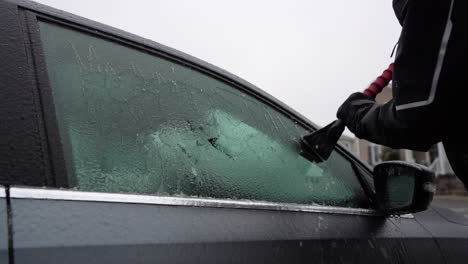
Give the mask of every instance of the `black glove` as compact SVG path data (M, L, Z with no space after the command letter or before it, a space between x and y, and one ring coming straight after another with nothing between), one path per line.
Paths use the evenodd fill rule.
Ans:
M342 104L338 110L337 114L337 118L343 121L350 131L354 133L359 138L361 120L365 115L375 104L375 100L371 97L361 92L357 92L350 95L346 101Z

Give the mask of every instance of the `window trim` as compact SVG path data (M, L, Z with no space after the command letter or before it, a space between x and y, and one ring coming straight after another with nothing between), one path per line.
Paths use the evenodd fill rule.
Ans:
M357 215L383 217L383 213L377 210L372 209L352 208L329 206L296 204L269 202L260 201L242 200L216 199L210 198L182 197L147 195L119 193L91 192L72 190L36 188L16 186L9 189L11 199L26 199L49 200L95 202L121 203L128 204L144 204L170 206L201 207L216 208L243 209L282 211L313 213L342 214L349 215Z
M27 40L30 48L27 52L31 58L30 66L35 76L35 82L38 92L37 92L41 106L42 122L45 131L50 159L52 175L52 179L48 179L47 186L62 187L68 187L68 181L67 172L62 142L63 139L59 133L58 125L52 91L49 81L46 62L39 30L39 26L36 14L26 10L22 10L22 18L25 24L24 26L27 33L26 42Z
M146 53L150 55L157 56L186 67L190 68L227 84L251 96L296 122L308 130L313 131L317 130L318 126L280 101L255 86L240 78L215 66L173 49L154 42L117 29L46 6L28 1L22 1L18 4L22 7L26 13L29 39L33 55L33 60L41 101L43 105L44 121L47 133L53 171L54 183L48 187L69 187L65 162L61 140L67 140L60 138L52 95L52 90L49 83L46 64L39 29L39 21L51 23L96 36ZM345 148L337 144L335 150L355 166L360 168L359 173L354 172L368 198L371 205L375 207L374 201L375 195L372 188L363 177L372 177L371 168L352 153L348 152Z
M308 205L244 200L233 200L190 197L183 197L163 196L132 194L118 193L88 192L72 190L18 186L9 187L10 199L27 199L44 200L67 201L96 202L102 202L128 204L141 204L171 206L198 207L213 208L238 209L281 211L312 213L336 214L349 215L379 217L388 217L380 211L373 209L352 208L328 206L316 205ZM411 214L397 216L401 218L413 219L415 217Z
M2 144L2 158L0 183L6 185L24 183L34 186L52 185L53 176L46 134L42 120L42 108L36 83L36 75L33 70L29 41L26 28L25 14L22 9L19 9L16 2L6 1L0 1L0 22L1 30L0 46L10 47L0 49L0 56L6 60L5 71L2 72L2 78L0 102L2 109L0 116L1 127L0 132L5 135L0 140Z

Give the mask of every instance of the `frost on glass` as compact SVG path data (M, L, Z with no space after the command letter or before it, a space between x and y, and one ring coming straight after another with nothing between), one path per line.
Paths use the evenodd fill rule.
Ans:
M184 66L116 43L46 23L40 23L40 28L57 115L71 185L85 191L125 192L149 194L193 196L310 204L315 203L346 206L359 206L363 201L363 194L350 163L336 153L325 163L318 165L310 162L299 155L299 139L307 132L299 125L253 97L225 83Z

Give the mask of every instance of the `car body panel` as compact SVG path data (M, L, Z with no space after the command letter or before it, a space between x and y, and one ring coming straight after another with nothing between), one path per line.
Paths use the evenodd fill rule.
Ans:
M377 215L358 215L350 209L350 214L333 212L325 207L323 212L289 211L286 204L281 210L255 209L256 203L245 204L240 208L205 207L203 198L179 198L179 200L187 199L187 205L159 204L158 197L140 196L142 203L126 198L132 195L118 194L112 199L112 194L88 193L76 191L53 191L14 187L11 190L15 248L15 263L27 263L33 261L37 263L80 263L84 262L101 263L108 261L115 263L153 263L158 260L167 263L185 263L189 262L208 263L308 263L312 261L333 262L360 262L372 260L381 263L410 263L407 249L401 239L400 228L387 218ZM429 251L437 253L437 249L434 245ZM432 259L440 261L435 254ZM82 200L78 197L89 197Z
M432 208L444 218L448 221L454 223L468 226L468 201L460 197L460 200L436 200L432 202Z
M6 191L4 187L0 185L0 263L7 263L9 262L9 258L8 233L8 215L7 206Z
M443 263L444 258L438 248L438 246L435 240L432 236L414 217L410 218L400 217L396 216L391 218L392 223L397 226L401 235L402 240L407 250L408 254L408 258L410 263Z
M415 214L415 219L427 230L429 231L436 240L441 251L447 263L465 263L468 258L468 225L458 222L452 221L443 214L455 214L450 217L453 218L463 219L463 215L457 215L447 209L435 206L431 206L426 211Z

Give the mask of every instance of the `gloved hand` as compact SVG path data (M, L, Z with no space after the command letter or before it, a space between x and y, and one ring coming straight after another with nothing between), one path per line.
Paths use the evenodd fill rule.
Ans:
M337 118L343 121L350 131L354 133L358 137L360 137L360 129L361 119L365 118L365 114L375 105L375 100L371 97L361 92L357 92L350 95L346 101L339 107L337 114Z

